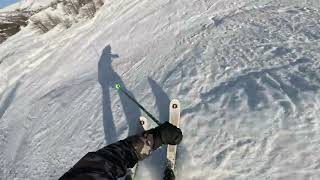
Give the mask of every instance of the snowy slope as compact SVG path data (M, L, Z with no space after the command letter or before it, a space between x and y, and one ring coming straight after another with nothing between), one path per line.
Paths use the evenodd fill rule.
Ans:
M320 37L320 3L316 0L296 1L283 0L279 1L261 0L178 0L174 1L166 0L151 1L145 0L107 0L92 20L79 21L68 29L58 26L43 35L29 25L0 45L0 179L57 179L86 153L135 133L140 111L124 97L120 97L112 87L118 81L152 112L163 121L167 120L168 112L167 105L170 98L179 98L182 103L182 129L184 133L184 140L178 149L177 166L177 179L238 179L277 179L320 179L320 117L319 113L320 105L320 57L319 53ZM141 179L161 179L165 150L161 149L141 164L138 174Z

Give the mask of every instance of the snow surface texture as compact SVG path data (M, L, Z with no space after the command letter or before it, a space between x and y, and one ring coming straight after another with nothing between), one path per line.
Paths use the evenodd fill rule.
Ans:
M29 26L7 40L0 47L0 179L57 179L85 154L135 133L141 111L127 99L118 95L113 86L117 81L140 102L163 121L167 121L169 98L179 98L182 104L182 129L184 133L184 140L178 148L177 165L177 179L216 179L259 180L302 179L311 180L320 179L320 92L320 54L320 5L318 0L223 0L156 0L107 0L93 19L77 23L68 29L57 27L42 35ZM137 175L142 179L161 179L166 148L162 148L140 164Z

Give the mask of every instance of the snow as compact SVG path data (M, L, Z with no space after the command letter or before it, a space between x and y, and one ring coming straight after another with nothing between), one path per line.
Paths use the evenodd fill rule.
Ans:
M184 135L183 143L178 147L177 166L177 179L235 179L239 180L246 179L320 179L320 115L320 70L319 56L320 34L320 2L315 0L298 1L244 0L208 0L204 1L188 0L160 0L156 1L126 0L107 0L93 19L85 19L74 24L68 29L58 25L45 34L40 33L29 25L0 45L0 175L1 179L57 179L85 154L135 133L139 116L143 114L126 98L118 95L113 86L118 82L162 121L167 121L169 99L178 98L182 104L182 128ZM161 148L139 165L138 176L142 179L161 179L166 148ZM41 2L28 0L20 4L25 7Z

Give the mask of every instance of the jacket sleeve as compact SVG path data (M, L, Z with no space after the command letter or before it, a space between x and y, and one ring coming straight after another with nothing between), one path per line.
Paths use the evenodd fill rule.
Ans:
M130 143L125 140L123 140L107 146L95 152L89 152L82 158L67 172L59 180L71 180L75 179L80 180L98 180L102 179L107 180L115 180L119 177L124 176L126 173L128 168L131 168L137 163L138 159L133 147Z
M152 151L158 148L161 144L157 138L153 138L155 137L147 131L141 134L129 137L125 139L109 145L95 152L89 152L82 158L67 172L58 180L115 180L119 177L123 176L127 173L127 169L133 167L138 161L143 159L151 154Z

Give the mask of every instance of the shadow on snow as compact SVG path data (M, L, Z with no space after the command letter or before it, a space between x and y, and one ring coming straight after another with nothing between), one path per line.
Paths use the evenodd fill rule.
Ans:
M112 54L110 44L103 49L98 65L98 80L101 86L103 97L102 95L103 115L103 121L105 137L107 144L113 143L113 142L117 141L117 134L115 126L114 119L112 114L110 94L110 88L113 88L116 83L121 84L123 89L127 92L134 97L132 93L127 89L119 75L114 70L112 66L112 61L120 56L116 54ZM140 111L138 107L126 97L122 94L119 94L126 121L129 127L129 135L135 134L137 126L138 119L140 116Z
M120 76L114 70L112 66L112 61L120 56L117 54L113 54L111 50L111 46L107 45L103 50L98 64L98 80L101 86L102 90L103 119L103 123L106 143L109 144L117 141L117 134L111 107L111 97L110 90L117 83L121 84L123 90L127 92L134 98L133 94L130 92L124 84ZM140 110L132 101L123 94L119 93L120 99L126 120L129 127L129 131L128 136L133 135L140 131L137 130L140 127L138 119L141 115ZM168 96L158 83L156 81L149 77L148 80L150 86L155 97L155 103L159 113L159 119L161 123L169 120L169 108L170 100ZM163 172L159 171L159 167L163 167L165 164L166 152L166 148L161 148L155 152L150 156L146 162L147 164L155 174L154 173L154 177L162 178Z

